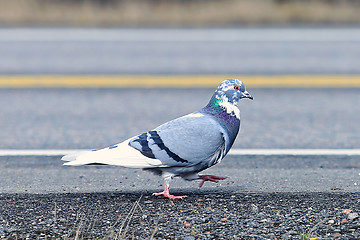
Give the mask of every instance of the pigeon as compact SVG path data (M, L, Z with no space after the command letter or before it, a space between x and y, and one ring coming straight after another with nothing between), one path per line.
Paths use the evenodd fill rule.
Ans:
M238 101L243 98L253 99L253 98L239 79L227 79L220 84L211 98L208 104L203 108L190 114L186 115L165 123L152 130L148 131L117 144L102 149L76 153L65 155L62 160L67 161L64 165L72 166L89 165L114 165L131 168L139 168L150 171L163 177L164 181L164 191L158 193L154 193L155 196L163 196L170 199L182 199L187 196L174 196L169 193L170 182L175 177L181 177L186 180L202 180L199 187L202 187L205 181L217 182L226 178L212 175L198 175L198 173L216 164L220 163L229 151L233 144L239 131L240 125L240 111L238 105Z

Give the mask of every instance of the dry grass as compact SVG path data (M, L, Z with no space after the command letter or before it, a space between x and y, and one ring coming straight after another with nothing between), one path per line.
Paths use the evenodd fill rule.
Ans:
M122 25L135 26L139 25L144 26L149 25L154 26L194 26L238 24L289 23L360 23L360 1L355 0L261 0L0 0L0 25L62 25L85 26L117 26Z

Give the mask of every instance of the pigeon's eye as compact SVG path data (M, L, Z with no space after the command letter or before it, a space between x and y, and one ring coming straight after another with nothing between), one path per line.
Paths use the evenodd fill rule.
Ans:
M241 89L240 88L237 84L235 87L234 85L234 89L237 91Z

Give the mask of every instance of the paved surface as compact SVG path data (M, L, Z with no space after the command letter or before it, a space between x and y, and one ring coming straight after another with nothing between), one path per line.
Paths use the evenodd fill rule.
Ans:
M41 74L45 73L76 74L194 74L300 74L308 73L347 74L360 73L360 30L356 28L301 28L293 29L289 28L201 29L52 29L6 29L0 29L0 74Z
M0 149L59 149L100 148L116 143L153 128L167 121L192 112L206 105L215 89L0 89L0 102L5 103L0 105ZM242 121L240 134L235 143L234 148L360 148L360 114L355 107L360 105L360 89L248 89L254 97L254 101L245 99L240 102Z
M360 157L340 156L333 157L319 156L315 157L311 156L306 157L278 156L228 156L222 163L203 172L205 174L210 174L229 177L219 183L206 183L202 189L198 189L199 182L186 182L181 179L175 179L171 184L173 191L180 193L184 191L190 195L195 195L210 191L239 193L254 192L360 192ZM0 157L0 193L58 193L97 192L135 192L150 195L163 189L163 182L162 178L142 170L105 166L64 167L59 157Z
M155 127L164 122L193 111L205 105L214 91L213 89L34 89L2 89L0 93L1 101L8 103L0 105L1 119L0 146L4 149L41 149L98 148L107 146ZM245 100L241 101L242 117L242 129L234 147L239 148L360 148L359 114L353 107L360 104L359 89L249 89L255 99L254 101ZM360 181L360 166L359 157L324 156L310 157L269 156L265 157L246 156L242 157L230 156L219 165L210 169L207 173L228 176L227 180L218 185L214 184L206 184L206 188L227 189L227 191L241 192L308 191L312 192L337 190L348 192L359 191ZM62 192L137 191L149 193L162 188L162 180L140 170L132 170L114 167L63 167L59 157L2 157L0 161L0 188L2 192L14 193L19 192L41 193ZM188 189L198 194L197 183L184 183L180 180L174 183L173 188Z

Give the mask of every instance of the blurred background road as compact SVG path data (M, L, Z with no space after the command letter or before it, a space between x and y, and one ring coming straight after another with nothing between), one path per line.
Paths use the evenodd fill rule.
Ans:
M138 29L64 28L0 28L0 52L2 59L0 63L0 74L360 74L360 29L355 27L347 28L321 28L258 27L256 28L211 28L203 29L195 28L165 29L154 28Z

